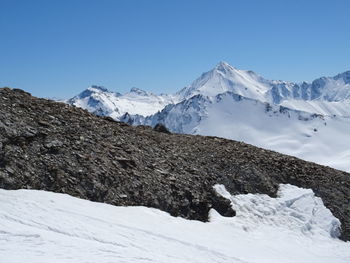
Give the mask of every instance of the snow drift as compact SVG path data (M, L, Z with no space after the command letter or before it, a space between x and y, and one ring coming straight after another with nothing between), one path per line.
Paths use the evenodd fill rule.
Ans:
M234 218L223 218L213 209L210 213L210 222L206 223L173 217L166 213L158 210L144 207L119 207L78 199L67 195L35 190L0 190L0 259L7 263L22 262L172 262L228 262L232 263L253 262L350 262L350 244L336 239L340 223L323 204L321 199L314 196L311 190L298 188L290 185L281 185L278 198L272 198L266 195L243 195L231 196L222 185L215 185L217 192L230 199L237 214Z

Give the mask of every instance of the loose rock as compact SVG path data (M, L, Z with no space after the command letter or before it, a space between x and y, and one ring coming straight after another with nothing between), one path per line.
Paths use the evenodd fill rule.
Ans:
M252 146L244 143L213 137L172 134L156 131L149 127L134 127L106 118L95 116L84 110L61 103L33 97L25 92L6 88L0 90L0 187L7 189L38 189L65 193L82 198L117 205L140 205L158 208L168 212L172 215L204 221L208 220L208 212L212 207L225 216L233 216L234 212L227 200L216 195L212 188L216 184L223 184L231 194L250 193L261 193L276 196L279 183L289 183L301 187L313 189L316 194L322 198L325 204L342 223L342 238L350 241L350 175L344 172Z

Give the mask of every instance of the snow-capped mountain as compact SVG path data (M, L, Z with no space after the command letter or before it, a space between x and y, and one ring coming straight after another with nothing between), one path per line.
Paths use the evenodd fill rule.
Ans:
M164 124L171 132L218 136L241 141L333 167L350 171L350 141L346 135L350 128L350 71L331 77L322 77L311 82L296 83L278 80L268 80L251 71L237 69L224 62L220 62L217 66L202 75L189 86L172 95L157 95L143 91L132 89L130 93L123 95L111 92L93 86L68 102L100 115L106 115L133 125L147 125L154 126L159 123Z
M188 87L186 87L177 93L180 99L187 99L199 94L206 96L214 96L229 91L239 95L260 100L265 100L265 94L270 88L269 82L251 71L240 70L235 68L224 62L220 62L214 69L203 74Z
M162 109L167 105L174 102L174 97L167 95L156 95L137 88L133 88L127 93L123 95L117 92L112 92L103 87L97 86L91 86L76 96L68 100L67 103L83 108L97 115L104 116L109 116L115 119L117 119L125 113L136 114L141 114L145 116L153 114Z
M339 74L334 77L323 77L315 80L311 83L304 82L299 84L291 82L278 80L268 80L251 71L237 69L225 62L220 62L215 68L203 74L189 86L184 88L177 93L168 95L164 94L158 95L136 88L132 88L129 92L123 95L117 92L112 92L103 87L93 86L67 101L70 104L84 108L98 115L110 116L118 120L124 113L141 115L145 117L153 114L161 110L167 105L177 103L197 95L201 95L211 97L227 92L231 92L238 95L264 102L281 105L292 109L332 116L334 115L346 117L350 117L350 71Z
M251 71L241 70L235 68L225 62L220 62L215 68L210 71L203 74L190 85L177 93L179 100L187 99L198 94L211 97L229 91L241 96L275 104L284 104L290 108L300 110L327 115L333 115L350 116L350 71L345 72L334 77L323 77L315 80L311 83L304 82L300 84L286 81L276 80L268 80Z

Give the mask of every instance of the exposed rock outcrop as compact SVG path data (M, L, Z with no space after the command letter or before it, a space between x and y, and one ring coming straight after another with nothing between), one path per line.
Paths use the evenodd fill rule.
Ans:
M143 126L134 127L113 120L95 116L81 109L61 103L33 97L24 91L5 88L0 90L0 187L7 189L29 188L60 192L87 199L117 205L141 205L159 208L175 216L207 221L209 208L213 207L226 216L235 215L227 200L216 195L213 190L213 184L222 183L232 194L245 193L264 193L275 197L279 183L289 183L302 187L313 189L316 194L322 198L325 204L342 223L342 238L350 241L350 175L344 172L252 146L244 143L213 137L172 134L154 131L152 128Z

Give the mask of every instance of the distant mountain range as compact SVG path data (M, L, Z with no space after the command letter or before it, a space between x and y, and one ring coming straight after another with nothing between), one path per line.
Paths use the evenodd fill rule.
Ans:
M193 134L210 135L243 141L258 146L274 150L340 169L350 171L350 141L347 134L350 130L350 70L332 77L322 77L311 82L296 83L278 80L268 80L251 71L237 69L224 62L220 62L215 68L203 74L189 86L174 94L164 94L158 95L134 88L124 95L109 91L103 87L93 86L67 101L68 103L85 109L97 115L107 116L134 125L147 125L154 126L158 123L163 123L171 132Z

